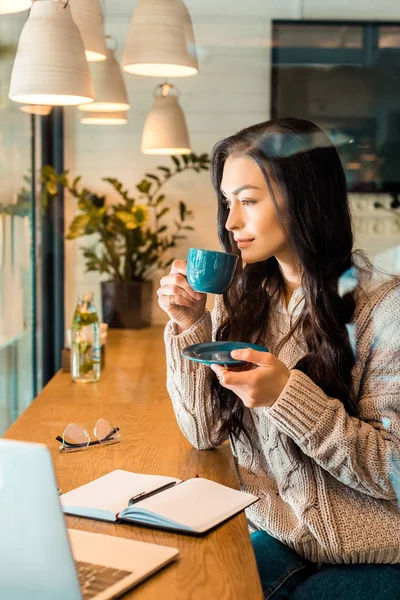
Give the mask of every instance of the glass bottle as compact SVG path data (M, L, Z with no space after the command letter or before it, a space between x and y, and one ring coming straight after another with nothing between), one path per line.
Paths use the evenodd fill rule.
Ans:
M76 382L89 383L98 381L100 377L100 328L98 316L93 302L93 294L87 292L79 296L78 303L74 315L72 325L71 364L71 372L72 380Z

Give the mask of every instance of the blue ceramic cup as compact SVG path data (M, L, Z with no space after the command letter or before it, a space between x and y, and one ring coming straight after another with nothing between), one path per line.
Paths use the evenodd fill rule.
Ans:
M238 259L237 255L229 253L194 248L190 248L188 253L187 266L187 278L188 282L193 289L198 292L217 294L223 294L232 284Z

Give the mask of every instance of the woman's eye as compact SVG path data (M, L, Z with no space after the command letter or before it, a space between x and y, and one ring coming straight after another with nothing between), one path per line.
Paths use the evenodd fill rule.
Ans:
M249 206L257 203L257 201L251 200L242 200L239 202L243 205ZM229 200L225 199L224 203L227 208L230 209L231 207L231 203Z

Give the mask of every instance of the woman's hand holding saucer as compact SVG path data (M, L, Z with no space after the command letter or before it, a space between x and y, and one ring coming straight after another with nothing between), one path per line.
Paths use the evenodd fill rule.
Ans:
M222 386L233 391L243 401L244 405L250 408L265 406L272 406L284 388L289 378L290 372L286 365L271 353L261 352L248 348L241 350L233 350L231 353L232 358L247 361L248 364L235 367L229 366L229 368L214 364L210 367L216 374Z

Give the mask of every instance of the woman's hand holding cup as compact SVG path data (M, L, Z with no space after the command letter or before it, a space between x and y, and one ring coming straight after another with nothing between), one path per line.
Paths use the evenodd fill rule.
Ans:
M178 333L190 328L204 313L207 299L207 294L194 291L189 284L186 277L187 273L187 263L182 260L175 260L172 264L170 273L161 279L159 288L157 291L159 305L178 326Z

